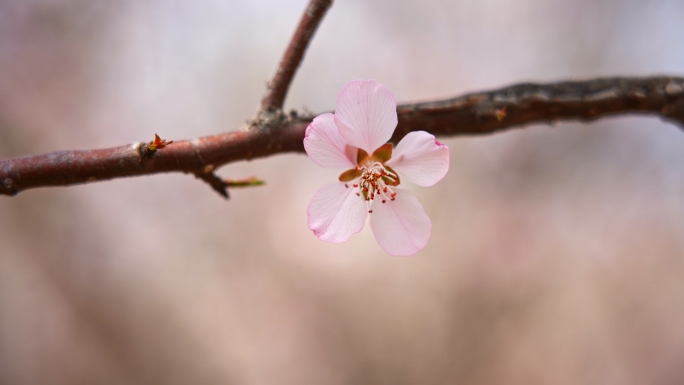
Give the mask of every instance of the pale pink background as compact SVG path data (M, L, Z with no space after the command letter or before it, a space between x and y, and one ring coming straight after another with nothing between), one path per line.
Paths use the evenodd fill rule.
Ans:
M120 180L77 187L30 190L14 198L0 197L0 384L684 384L684 136L678 128L654 118L623 117L587 124L536 126L485 137L444 139L451 149L451 170L444 180L432 188L413 188L434 223L432 239L425 251L411 258L388 257L375 242L368 228L341 245L322 243L307 230L305 208L315 190L338 175L315 165L305 155L285 155L227 166L219 172L229 178L256 176L267 180L267 186L234 192L228 203L194 178L177 174ZM104 147L152 139L155 132L168 139L188 138L237 129L252 115L307 1L167 0L0 0L0 158L59 150ZM375 78L395 92L399 102L437 99L523 81L545 81L615 75L684 74L684 3L680 1L508 0L453 1L337 0L314 40L292 88L287 107L316 112L331 110L341 85L355 78Z

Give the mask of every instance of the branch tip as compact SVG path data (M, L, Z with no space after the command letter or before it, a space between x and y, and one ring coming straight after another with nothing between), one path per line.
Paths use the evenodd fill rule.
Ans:
M225 180L224 182L226 183L227 187L248 187L265 185L265 181L253 177L249 178L240 180Z
M206 182L213 190L226 199L229 199L228 188L239 188L259 186L264 185L265 181L252 177L244 179L228 180L222 179L212 172L198 172L193 175Z

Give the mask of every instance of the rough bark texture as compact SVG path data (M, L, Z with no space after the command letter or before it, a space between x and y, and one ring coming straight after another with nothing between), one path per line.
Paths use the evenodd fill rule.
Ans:
M619 114L655 115L684 126L684 77L647 77L643 78L606 78L545 84L521 84L491 91L474 93L447 100L398 106L399 124L392 139L395 143L411 131L424 130L437 136L484 135L515 127L560 121L588 121ZM212 172L218 167L227 163L289 152L303 152L303 140L306 128L312 117L299 117L292 114L283 121L265 125L262 129L233 132L190 140L178 141L162 149L150 152L144 142L114 148L84 151L64 151L42 155L0 160L0 194L13 195L30 188L79 184L118 178L170 172L190 173L206 181L221 194L221 189Z

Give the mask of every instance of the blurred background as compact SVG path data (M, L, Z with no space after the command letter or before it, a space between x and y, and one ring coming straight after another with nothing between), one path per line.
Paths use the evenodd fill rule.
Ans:
M343 244L321 243L306 227L306 205L317 188L337 177L336 172L320 168L300 153L228 165L219 171L226 178L260 177L268 182L262 187L234 191L226 202L199 180L180 174L125 179L83 186L29 190L13 198L0 197L0 384L682 384L684 377L684 138L679 128L651 117L618 117L586 125L570 123L530 127L482 137L443 139L451 148L451 171L433 188L412 188L433 221L433 237L425 250L411 258L388 257L375 242L369 227ZM255 110L306 4L307 0L119 0L0 0L0 158L71 149L88 149L152 140L154 132L171 141L239 129ZM684 74L684 2L660 0L469 0L465 1L336 0L314 39L291 89L286 107L309 112L331 111L342 84L357 78L375 78L395 92L399 102L435 100L524 81L549 81L620 75Z

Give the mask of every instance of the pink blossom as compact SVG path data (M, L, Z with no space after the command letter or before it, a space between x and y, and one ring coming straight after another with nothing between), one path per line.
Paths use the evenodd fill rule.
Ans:
M390 90L374 80L357 80L346 84L338 95L335 114L326 113L315 118L306 130L304 146L309 157L320 166L328 168L346 169L339 177L339 181L326 184L315 193L307 209L309 227L319 239L330 242L344 242L353 234L362 230L367 216L370 215L370 226L378 243L389 255L413 255L425 247L430 238L432 225L422 206L414 195L398 187L405 180L421 186L431 186L443 178L449 168L449 148L424 131L412 132L405 136L394 149L389 141L397 125L396 99Z

